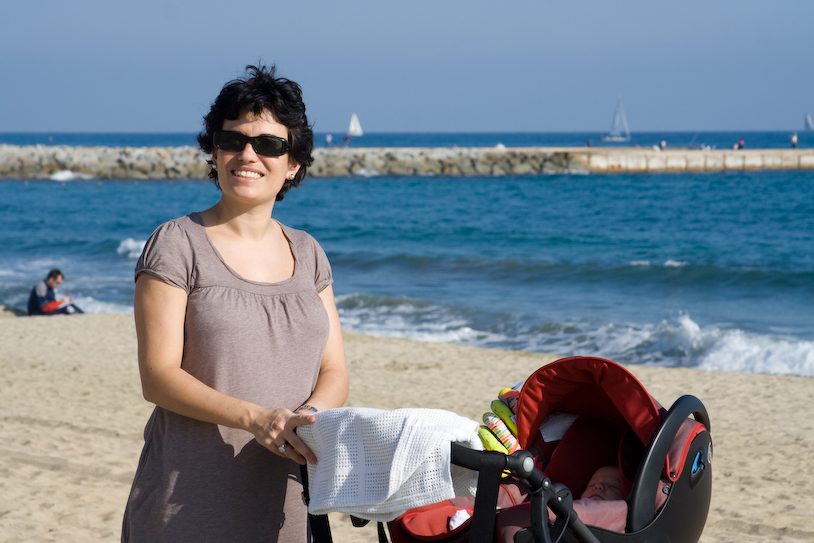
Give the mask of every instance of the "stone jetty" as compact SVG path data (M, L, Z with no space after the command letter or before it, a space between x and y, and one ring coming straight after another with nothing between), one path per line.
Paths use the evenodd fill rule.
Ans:
M740 170L814 169L814 149L764 149L724 150L628 148L615 147L453 148L336 148L315 148L314 162L308 173L315 177L375 176L501 176L555 174L560 173L692 172ZM208 170L207 157L195 147L122 147L20 146L0 145L0 179L50 179L71 178L122 179L206 179Z

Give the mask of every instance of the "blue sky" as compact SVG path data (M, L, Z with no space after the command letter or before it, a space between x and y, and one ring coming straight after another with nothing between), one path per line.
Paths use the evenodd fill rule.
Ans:
M212 100L226 81L240 75L247 63L276 63L282 74L302 84L309 117L316 131L344 132L352 112L358 113L364 130L371 132L605 131L610 125L617 97L622 97L631 131L766 130L800 130L805 112L814 113L814 0L633 1L611 2L600 0L487 2L478 0L387 2L382 0L277 2L267 1L186 1L33 0L3 3L0 42L0 132L196 132Z

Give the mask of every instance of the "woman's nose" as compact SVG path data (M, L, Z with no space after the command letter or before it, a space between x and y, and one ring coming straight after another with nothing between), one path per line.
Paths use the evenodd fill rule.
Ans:
M247 142L243 149L240 153L241 158L245 161L250 162L254 160L257 156L255 151L251 142Z

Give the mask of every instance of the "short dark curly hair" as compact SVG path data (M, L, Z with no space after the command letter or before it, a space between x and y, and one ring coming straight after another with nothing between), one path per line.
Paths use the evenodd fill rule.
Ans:
M201 150L210 155L214 150L213 137L215 132L222 129L225 120L236 120L244 112L248 111L258 116L267 111L271 113L276 121L284 125L288 130L289 156L301 166L292 180L286 179L276 198L277 201L283 200L285 193L293 187L297 187L306 175L307 169L313 162L314 135L306 116L301 87L296 83L285 78L276 78L276 66L267 67L250 65L246 67L247 77L235 79L227 83L213 103L208 114L204 118L204 130L196 137ZM219 188L217 170L213 167L208 175Z

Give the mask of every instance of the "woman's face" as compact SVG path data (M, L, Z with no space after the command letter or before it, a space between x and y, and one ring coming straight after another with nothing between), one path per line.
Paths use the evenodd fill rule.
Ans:
M286 179L295 175L300 166L291 159L288 153L281 156L270 157L257 154L249 142L240 152L233 152L215 148L212 155L218 174L218 179L224 198L234 198L241 201L258 202L274 201ZM270 112L265 112L258 116L245 110L236 120L224 120L222 130L233 131L252 137L267 135L288 139L288 131L286 127L275 120Z

